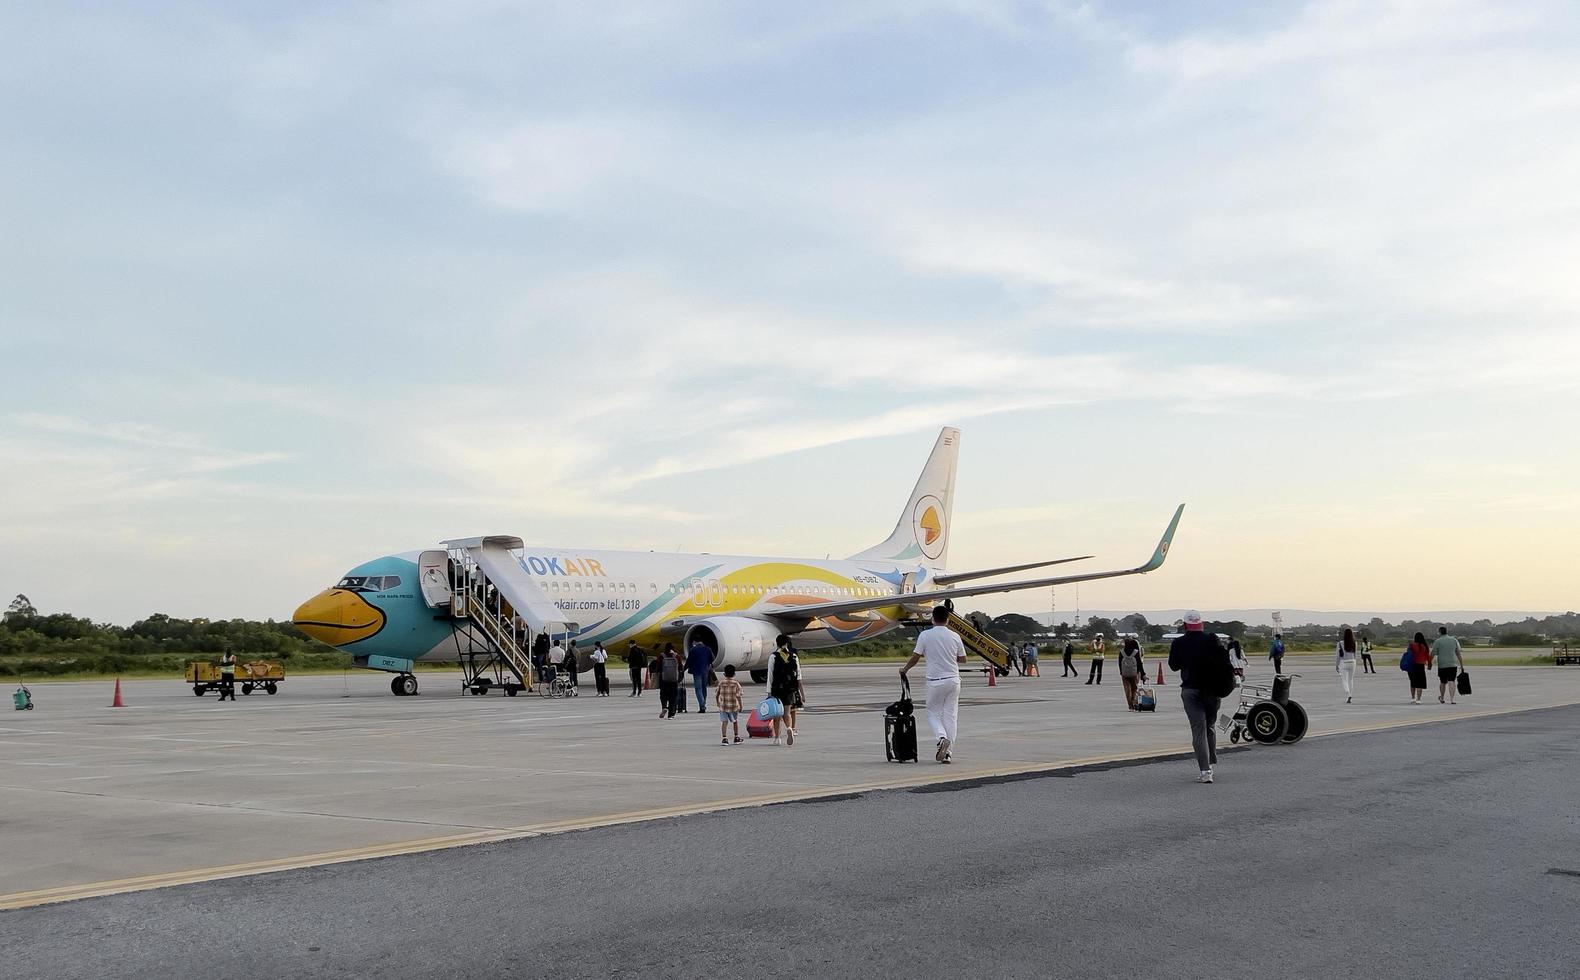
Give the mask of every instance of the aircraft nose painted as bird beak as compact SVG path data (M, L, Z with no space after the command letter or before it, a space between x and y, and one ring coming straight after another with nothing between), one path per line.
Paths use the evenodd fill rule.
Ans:
M384 613L357 594L343 589L331 588L323 591L297 608L292 619L294 625L310 637L333 646L341 646L371 637L382 629L385 621Z

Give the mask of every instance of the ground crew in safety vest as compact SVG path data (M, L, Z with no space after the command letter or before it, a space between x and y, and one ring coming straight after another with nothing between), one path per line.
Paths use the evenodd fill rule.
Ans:
M235 688L235 672L237 660L234 654L227 647L222 656L220 662L221 684L220 701L224 701L228 697L231 701L236 701Z

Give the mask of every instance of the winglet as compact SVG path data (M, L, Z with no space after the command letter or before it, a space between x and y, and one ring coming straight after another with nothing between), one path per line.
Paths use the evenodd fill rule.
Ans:
M1151 559L1144 565L1136 570L1141 573L1151 572L1161 567L1167 556L1185 507L1183 503L1176 510Z

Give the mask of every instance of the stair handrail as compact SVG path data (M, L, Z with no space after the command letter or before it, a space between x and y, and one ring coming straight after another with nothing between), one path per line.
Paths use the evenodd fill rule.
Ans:
M994 638L974 626L970 621L956 613L951 613L951 626L963 634L963 638L969 641L967 645L985 646L996 652L1008 663L1008 649ZM973 649L972 652L998 666L997 662L979 650Z
M485 605L473 591L467 591L468 609L474 622L481 624L484 633L496 646L524 683L530 684L531 679L529 659L502 624L502 614L496 614L488 610Z

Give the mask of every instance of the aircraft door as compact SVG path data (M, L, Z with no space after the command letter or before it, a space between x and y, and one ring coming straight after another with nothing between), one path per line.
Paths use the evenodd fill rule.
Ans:
M432 608L447 608L451 601L449 562L448 552L441 550L428 550L421 553L418 558L419 578L422 596L426 604Z

